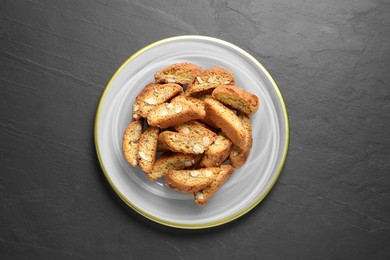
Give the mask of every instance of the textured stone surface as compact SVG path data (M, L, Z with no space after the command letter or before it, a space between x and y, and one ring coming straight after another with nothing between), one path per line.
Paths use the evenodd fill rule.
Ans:
M158 0L132 1L53 1L49 0L15 1L0 1L0 259L108 259L200 259L294 259L390 259L390 6L388 1L360 0L352 1L284 1L280 0L250 1L163 1ZM281 177L268 197L249 214L232 223L213 229L197 231L184 231L167 228L146 220L125 206L110 189L103 176L94 151L93 126L96 107L104 86L114 71L128 56L147 44L166 37L183 34L198 34L218 37L238 45L258 58L272 74L284 95L291 123L291 140L288 158Z

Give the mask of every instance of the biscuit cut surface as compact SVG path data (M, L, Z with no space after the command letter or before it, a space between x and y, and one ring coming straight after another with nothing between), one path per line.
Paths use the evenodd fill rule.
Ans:
M199 115L193 110L195 110L192 105L187 103L176 102L174 103L163 103L157 106L151 111L149 113L147 117L148 124L153 126L157 126L161 128L165 128L177 125L193 120L199 119Z
M184 154L167 152L157 159L155 163L151 172L147 176L149 180L155 180L166 175L169 170L179 170L188 168L194 165L199 162L201 156L199 155Z
M219 168L215 167L206 168L189 170L169 170L165 180L166 184L169 188L185 192L193 193L203 189L210 185L217 176L219 172Z
M157 83L175 83L182 84L182 85L191 83L195 77L199 75L203 72L203 68L197 65L190 63L178 63L169 66L157 72L154 76Z
M136 98L132 108L132 116L133 120L141 120L142 118L139 112L140 107L144 97L148 92L153 91L154 87L156 87L160 84L153 83L150 83L142 89Z
M149 112L154 109L156 105L163 103L169 100L175 96L183 93L183 89L180 85L173 83L166 84L153 84L153 88L148 88L142 94L139 98L139 107L137 113L142 117L146 118Z
M238 146L241 147L245 144L245 130L240 119L228 108L218 101L211 98L205 98L205 108L207 117L217 126L218 126L231 141Z
M213 90L212 96L217 100L224 104L245 114L250 115L254 113L258 110L259 106L259 100L257 96L237 86L231 85L220 85Z
M226 69L221 67L216 66L208 69L203 73L195 78L195 79L188 87L186 93L188 95L196 95L196 93L203 92L215 88L219 85L224 84L234 84L234 76L232 72Z
M209 144L213 143L217 136L217 134L212 131L203 124L197 121L190 121L174 127L175 130L180 133L186 134L190 134L199 136L204 137L208 137L209 139Z
M204 189L194 193L194 201L198 204L202 206L206 205L206 204L214 195L219 189L231 176L234 172L234 168L232 166L228 165L224 165L220 166L218 175L212 183Z
M151 172L152 169L155 161L156 152L157 148L158 135L160 131L161 130L157 127L149 126L145 131L145 132L141 134L138 145L138 158L139 164L143 171L147 173Z
M245 129L245 142L241 149L238 146L234 145L231 152L229 157L231 165L235 168L237 168L243 165L246 161L249 155L252 145L253 140L252 139L252 127L251 122L249 118L246 114L240 112L237 116L242 122Z
M176 152L187 154L202 154L207 148L210 144L210 140L207 136L203 137L195 135L179 133L171 131L165 131L159 134L159 141L164 145L171 151Z
M140 137L142 133L142 121L132 121L126 129L123 138L122 144L122 148L125 158L131 165L135 167L138 166L138 158L137 160L138 154L138 144Z
M220 132L217 137L215 141L209 147L205 152L200 162L200 167L217 167L221 165L228 157L230 153L232 145L232 142L221 132Z
M196 98L191 97L184 95L180 95L172 99L171 103L173 104L178 103L188 103L192 105L193 107L193 111L197 114L199 119L202 120L205 118L206 114L205 115L204 101L200 100Z

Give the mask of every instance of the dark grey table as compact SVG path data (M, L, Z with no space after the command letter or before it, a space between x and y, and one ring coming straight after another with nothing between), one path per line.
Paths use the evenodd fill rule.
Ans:
M253 1L162 1L156 0L138 1L55 1L49 0L17 1L4 1L0 1L0 259L297 259L390 259L390 6L388 1L361 0L357 1ZM206 230L190 231L168 228L148 221L122 203L105 180L95 153L93 127L96 108L105 85L113 73L127 57L144 46L162 38L187 34L197 34L217 37L238 45L256 57L271 73L282 91L288 108L291 127L291 138L288 158L279 180L265 200L247 215L226 225Z

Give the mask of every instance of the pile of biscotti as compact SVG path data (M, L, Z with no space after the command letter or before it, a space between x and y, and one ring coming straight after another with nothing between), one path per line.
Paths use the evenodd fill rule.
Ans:
M155 73L155 83L148 84L138 95L133 105L132 119L123 136L123 152L127 161L134 167L140 166L150 180L155 180L164 176L167 187L184 192L193 193L195 202L204 206L227 179L232 175L234 169L244 164L252 146L252 138L251 123L249 116L257 111L259 107L259 100L257 96L235 85L233 72L221 67L213 67L206 69L191 63L178 63L167 67ZM157 156L159 152L163 152L161 156ZM228 160L230 164L222 164Z

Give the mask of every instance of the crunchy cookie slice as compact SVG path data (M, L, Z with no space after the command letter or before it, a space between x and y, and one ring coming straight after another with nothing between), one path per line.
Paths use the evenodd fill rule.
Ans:
M139 112L140 106L144 96L145 96L147 92L153 91L154 87L158 86L160 84L150 83L148 85L143 88L137 96L132 108L132 116L133 120L141 120L142 118Z
M146 118L149 112L154 109L155 106L162 103L169 101L172 98L184 92L181 86L177 84L173 83L169 83L167 84L160 84L156 86L153 87L153 89L149 89L146 93L145 92L140 103L139 109L139 113L142 117Z
M195 79L188 87L186 93L188 95L193 95L196 93L203 92L207 90L216 88L218 85L225 84L234 84L234 76L232 72L226 69L221 67L216 66L208 69L203 73L195 78Z
M167 152L157 159L155 163L151 172L147 176L149 180L155 180L166 175L169 170L180 170L188 168L194 165L199 162L201 155L184 154Z
M139 164L143 171L147 173L148 173L152 170L155 160L157 147L158 135L160 131L161 130L157 127L149 126L144 133L141 134L138 145L138 158Z
M251 122L248 116L249 115L247 115L243 113L239 113L237 116L242 122L245 129L245 142L241 149L239 146L233 145L232 150L229 157L231 165L235 168L237 168L243 165L246 161L249 155L252 145L252 127Z
M208 148L205 152L200 162L200 167L215 167L219 166L226 160L230 153L232 145L232 142L222 133L224 132L220 132L214 142Z
M131 165L135 167L138 166L137 154L138 148L138 144L140 137L142 133L142 121L132 121L128 126L125 131L122 142L122 148L125 158Z
M241 148L245 143L245 130L240 119L239 119L235 113L218 101L214 99L210 98L205 98L205 108L207 117L217 126L221 129L232 142Z
M175 83L182 84L182 85L191 83L195 77L199 75L203 72L203 68L197 65L190 63L177 63L172 65L171 65L157 72L154 76L157 83Z
M220 170L218 175L215 179L211 184L204 189L194 193L194 201L198 204L202 206L204 206L214 195L218 190L231 176L234 172L234 168L232 166L228 165L223 165L219 168Z
M147 117L148 124L153 126L157 126L161 128L165 128L177 125L193 120L199 119L199 114L194 111L194 107L188 103L174 102L176 103L163 103L157 106L151 111L149 113Z
M219 167L211 167L207 168L188 170L169 170L165 178L166 184L169 188L185 192L193 193L203 189L213 182L213 181L217 176L219 172Z
M156 105L163 103L169 100L175 96L184 92L181 86L175 83L161 84L149 83L141 92L137 97L135 102L133 106L133 118L136 117L136 119L142 117L146 118L149 112L154 109Z
M201 136L179 133L171 131L165 131L160 134L158 140L172 151L187 154L202 154L207 149L211 142L210 138L206 136L202 137Z
M208 137L210 142L208 143L212 144L218 135L212 131L203 124L197 121L190 121L174 127L174 128L177 132L185 134L191 134L200 136L204 137Z
M198 114L199 118L199 120L203 120L204 119L206 115L204 105L204 101L200 100L196 98L191 97L184 95L179 95L171 100L171 103L189 103L192 105L193 105L194 112Z
M245 114L250 115L254 113L258 110L259 106L259 100L257 96L237 86L233 85L220 85L215 88L212 94L213 97L222 103Z

